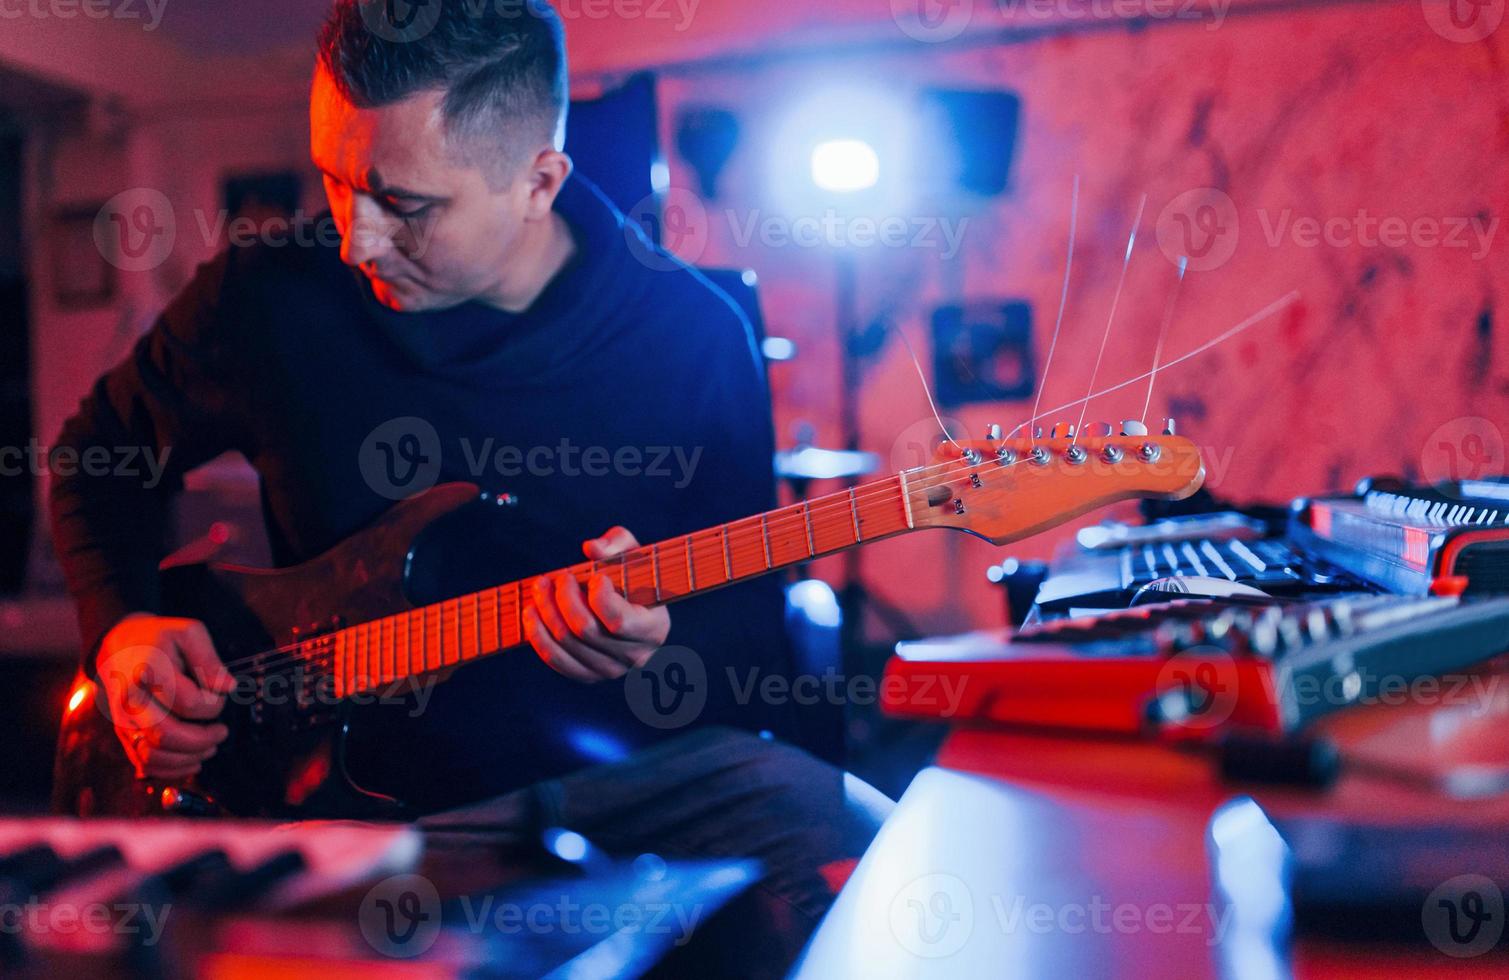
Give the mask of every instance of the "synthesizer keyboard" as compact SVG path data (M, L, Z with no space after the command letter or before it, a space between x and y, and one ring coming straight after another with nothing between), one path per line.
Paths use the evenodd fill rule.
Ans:
M1313 601L1256 606L1208 600L1182 600L1088 617L1052 620L1015 632L993 631L900 644L887 667L882 702L886 712L901 716L983 720L1014 725L1136 734L1180 733L1214 736L1234 728L1286 735L1333 711L1401 696L1419 680L1470 667L1509 649L1509 597L1405 596L1351 594Z
M1298 500L1293 508L1289 526L1289 538L1301 549L1350 572L1384 591L1408 595L1509 593L1509 484L1483 481L1468 481L1436 488L1361 485L1358 496Z
M1232 536L1148 541L1109 549L1072 549L1059 557L1037 594L1036 603L1043 614L1059 614L1075 608L1116 608L1128 605L1138 589L1158 579L1190 576L1223 579L1277 596L1291 597L1366 589L1365 582L1326 561L1301 552L1280 537L1246 538Z

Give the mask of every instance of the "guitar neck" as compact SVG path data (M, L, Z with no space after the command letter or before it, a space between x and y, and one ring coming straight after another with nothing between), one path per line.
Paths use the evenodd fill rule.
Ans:
M913 493L904 474L639 548L607 560L584 562L562 570L585 587L597 575L606 574L618 592L637 605L654 606L689 598L797 564L913 530ZM338 697L374 690L411 677L478 660L525 644L524 619L536 578L528 578L339 630L303 643L306 657L328 657L333 664Z

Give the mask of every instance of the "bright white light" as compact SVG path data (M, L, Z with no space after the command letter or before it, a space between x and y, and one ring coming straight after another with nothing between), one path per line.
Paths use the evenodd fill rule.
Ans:
M811 166L813 182L824 191L846 193L862 191L875 187L880 180L880 159L874 148L863 140L844 139L823 142L813 150Z

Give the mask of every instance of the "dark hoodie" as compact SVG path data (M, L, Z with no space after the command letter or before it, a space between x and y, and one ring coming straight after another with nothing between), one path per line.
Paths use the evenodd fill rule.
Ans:
M160 609L157 575L172 494L186 471L230 449L242 452L258 472L274 561L283 566L312 558L364 527L402 496L454 479L520 497L515 512L473 507L425 539L423 602L581 561L580 542L621 523L647 544L774 507L769 397L750 325L731 300L695 271L654 248L589 182L574 176L556 202L578 241L576 256L527 311L512 315L474 302L436 313L397 314L377 304L364 277L342 264L335 247L232 248L204 266L124 362L100 379L58 438L59 447L137 446L168 454L165 479L150 489L139 476L59 476L52 484L53 533L91 657L103 635L128 611ZM533 702L568 699L580 715L624 719L623 685L564 683L526 652L472 665L438 688L418 717L389 721L365 745L383 756L398 788L433 807L478 797L509 783L496 769L521 739L498 696L501 688ZM787 674L779 582L770 577L673 605L671 643L697 651L711 679L709 701L696 720L789 732L788 711L737 695L752 672ZM574 738L586 757L611 758L623 749L622 727L606 723L601 731L535 732L533 738Z

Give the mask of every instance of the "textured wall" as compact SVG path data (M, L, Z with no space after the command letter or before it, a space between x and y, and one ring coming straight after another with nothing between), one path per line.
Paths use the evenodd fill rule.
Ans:
M779 423L788 438L797 419L813 421L828 444L839 442L830 250L748 240L749 218L783 217L778 190L807 179L799 158L781 168L769 159L785 108L834 83L858 87L853 113L867 113L871 95L906 106L915 88L931 84L1013 88L1025 101L1013 192L972 213L955 203L902 201L894 212L909 219L967 220L960 256L950 261L941 232L919 247L858 249L866 316L889 309L924 351L930 310L950 297L1021 297L1035 305L1039 364L1047 346L1063 273L1073 177L1082 177L1077 256L1062 340L1045 392L1046 405L1083 397L1105 328L1133 217L1145 193L1146 213L1100 376L1101 385L1146 371L1183 251L1195 256L1176 309L1166 350L1172 355L1191 349L1294 290L1301 301L1238 339L1159 378L1153 413L1171 411L1208 454L1214 491L1239 500L1278 499L1338 486L1375 471L1444 475L1452 460L1503 471L1503 431L1509 428L1509 367L1496 308L1509 254L1500 220L1508 176L1505 64L1509 26L1470 44L1428 3L1335 5L1194 22L1164 21L1139 30L1111 29L991 47L927 45L864 59L690 75L665 84L670 110L687 101L725 104L739 110L746 134L717 201L693 201L694 178L677 157L671 180L697 222L681 243L704 264L742 264L759 269L772 331L796 338L803 354L794 364L776 367ZM931 533L872 548L866 562L871 583L937 629L994 623L1000 612L980 573L1000 553L980 541ZM893 340L869 375L862 410L866 446L906 465L909 446L935 429L905 350ZM1091 403L1090 419L1138 417L1146 392L1139 386ZM1012 425L1029 409L1024 402L957 413L974 435L992 420ZM1018 554L1044 554L1060 534L1015 547Z

